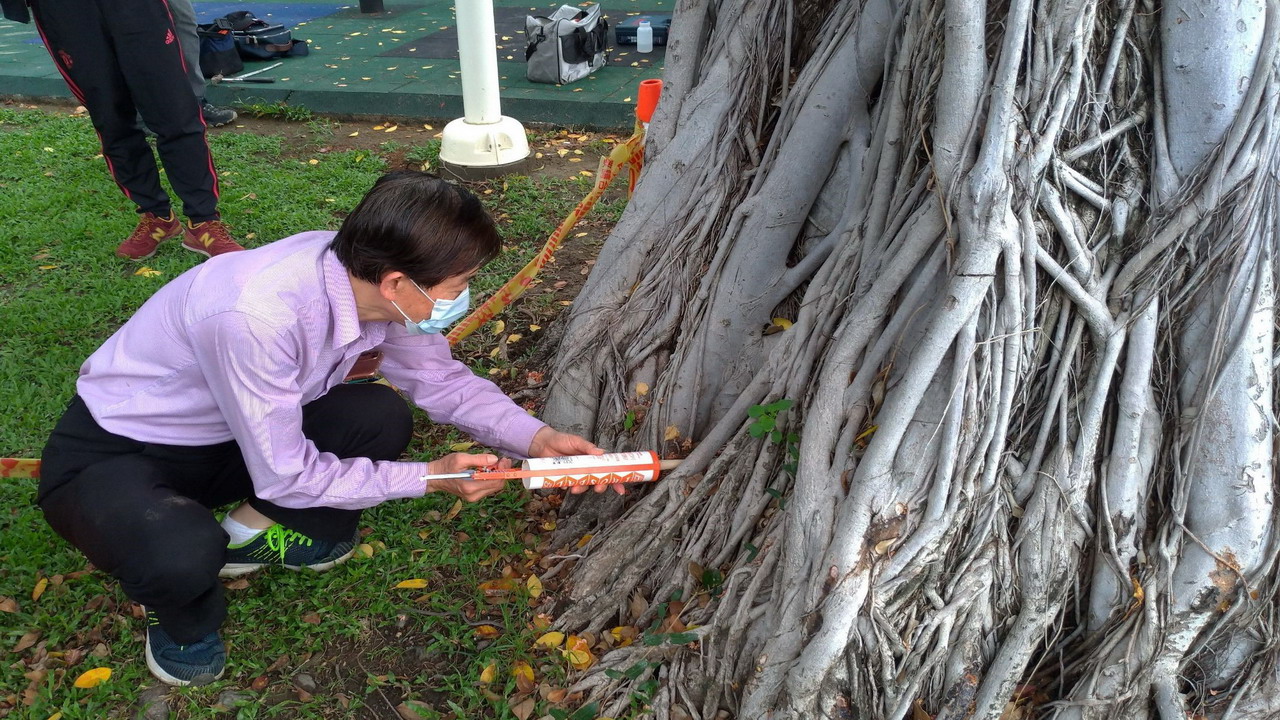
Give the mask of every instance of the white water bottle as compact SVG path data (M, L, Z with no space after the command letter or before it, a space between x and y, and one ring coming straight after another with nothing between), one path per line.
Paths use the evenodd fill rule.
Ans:
M639 53L650 53L653 49L653 30L650 21L646 19L641 19L639 23L636 36L637 40L637 49Z

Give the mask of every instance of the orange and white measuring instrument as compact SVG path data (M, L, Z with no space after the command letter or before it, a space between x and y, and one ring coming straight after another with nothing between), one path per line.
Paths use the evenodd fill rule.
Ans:
M520 469L475 469L455 473L433 474L422 476L423 481L450 479L498 480L520 479L526 489L558 488L655 481L663 470L675 469L681 460L663 460L653 451L637 451L633 452L526 459Z

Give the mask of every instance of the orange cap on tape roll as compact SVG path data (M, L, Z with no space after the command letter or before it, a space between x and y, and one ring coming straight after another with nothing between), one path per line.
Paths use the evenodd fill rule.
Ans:
M660 79L647 79L640 82L639 87L636 111L638 118L646 124L650 121L659 101L664 82Z

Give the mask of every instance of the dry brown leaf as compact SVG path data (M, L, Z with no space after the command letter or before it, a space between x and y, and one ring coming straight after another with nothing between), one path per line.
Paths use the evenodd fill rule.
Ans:
M407 700L398 705L395 709L397 714L401 720L424 720L424 716L419 711L427 711L431 709L419 701Z
M251 682L250 689L256 692L260 692L266 688L269 684L270 680L267 675L264 674L257 677Z
M0 596L0 612L16 613L19 611L19 607L17 603L13 598L5 596Z
M278 671L288 664L290 658L288 654L281 654L265 671L266 673L270 673Z
M540 688L540 692L544 698L549 702L558 704L562 702L566 697L568 693L566 689L558 688L551 688L544 686ZM546 688L544 692L543 688Z
M530 696L523 699L511 706L511 712L515 715L518 720L527 720L533 711L536 703L534 698Z
M318 613L314 611L305 613L301 617L302 621L309 624L320 624L321 619Z
M634 591L631 596L628 604L630 617L633 621L639 619L648 609L648 602L639 591Z
M30 631L21 636L21 637L11 652L18 653L23 651L35 645L40 636L39 631Z
M536 687L533 668L526 662L521 661L516 663L512 669L512 674L516 681L517 687L520 693L525 694L532 693Z
M619 626L611 629L610 633L617 647L626 647L634 643L639 635L639 629L633 626Z
M230 582L224 583L224 589L229 590L241 590L249 588L249 582L247 578L239 578Z

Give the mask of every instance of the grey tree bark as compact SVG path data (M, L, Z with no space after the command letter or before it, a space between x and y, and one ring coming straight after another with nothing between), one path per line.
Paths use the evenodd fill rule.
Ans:
M614 448L649 448L688 457L677 472L630 501L582 499L560 525L557 544L593 537L552 569L568 589L557 623L579 633L635 624L650 641L613 648L576 683L616 718L642 693L642 716L659 718L1276 717L1278 692L1275 440L1278 41L1280 0L1091 1L1087 0L682 0L677 4L665 94L648 137L648 163L636 193L567 317L544 417ZM672 635L673 616L695 636Z

